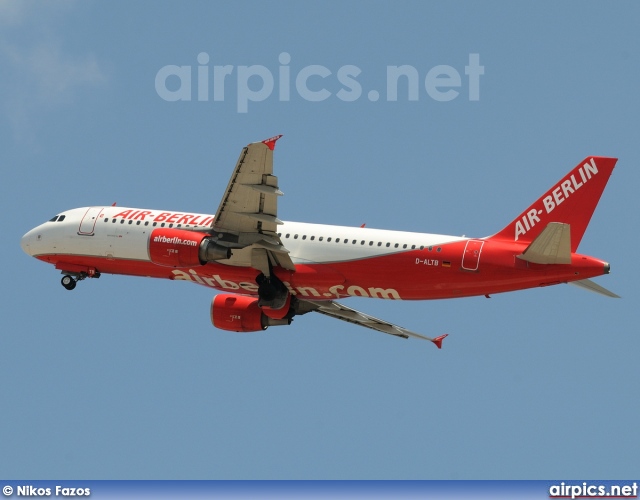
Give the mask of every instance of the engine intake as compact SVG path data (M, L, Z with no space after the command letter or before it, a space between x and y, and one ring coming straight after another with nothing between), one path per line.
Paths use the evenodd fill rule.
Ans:
M208 262L225 259L231 257L231 250L218 244L212 240L210 236L204 233L170 228L158 228L153 230L149 238L149 255L152 262L159 265L171 267L187 267L203 265Z
M211 306L211 320L213 325L217 328L228 331L241 332L252 332L265 330L270 326L289 325L292 319L286 318L277 319L268 317L258 305L258 299L253 297L229 294L221 294L214 297Z

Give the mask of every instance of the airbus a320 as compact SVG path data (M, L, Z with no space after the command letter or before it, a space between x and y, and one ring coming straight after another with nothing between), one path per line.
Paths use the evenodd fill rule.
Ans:
M26 253L61 270L63 287L72 291L80 280L115 274L189 281L224 292L213 297L210 310L211 323L219 329L237 332L262 331L271 326L291 324L294 317L315 312L395 336L429 340L440 348L446 335L426 336L348 307L338 300L354 296L396 300L420 300L480 296L566 283L571 283L614 298L618 296L589 279L610 273L609 263L576 251L616 163L616 158L591 156L584 159L508 225L494 235L476 238L281 221L278 217L278 198L282 196L277 177L273 175L273 152L280 135L243 148L215 215L113 206L82 207L62 212L25 234L20 243Z

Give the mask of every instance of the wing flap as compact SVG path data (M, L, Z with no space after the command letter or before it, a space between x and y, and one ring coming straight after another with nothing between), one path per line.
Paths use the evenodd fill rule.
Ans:
M275 186L273 186L265 184L252 184L254 185L249 185L249 187L255 190L268 194L272 194L278 196L282 196L284 193L281 191Z
M278 218L272 215L265 213L259 212L257 213L242 213L242 215L255 219L255 220L271 224L278 225L284 224Z

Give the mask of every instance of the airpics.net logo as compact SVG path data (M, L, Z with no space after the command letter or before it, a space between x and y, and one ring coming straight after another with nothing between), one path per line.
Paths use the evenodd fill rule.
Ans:
M465 94L469 101L480 101L480 78L485 72L478 53L469 53L467 64L459 70L450 65L437 65L427 69L407 64L386 66L384 73L386 80L382 93L374 87L366 91L363 87L365 76L361 68L355 65L344 65L334 70L318 64L302 66L293 63L290 53L283 52L278 55L278 68L274 71L265 65L229 65L213 64L208 53L202 52L197 55L197 65L166 65L159 69L155 77L155 89L159 97L168 102L187 101L222 102L235 96L237 113L249 112L249 103L258 103L272 99L287 102L298 97L309 102L324 102L332 99L344 102L353 102L364 98L373 103L383 99L390 103L402 100L413 102L428 99L440 102L449 102Z

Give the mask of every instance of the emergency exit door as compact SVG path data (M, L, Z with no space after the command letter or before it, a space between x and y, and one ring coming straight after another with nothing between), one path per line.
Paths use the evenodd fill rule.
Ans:
M103 209L99 207L90 207L85 214L80 224L78 232L79 235L93 236L96 222L99 216Z
M469 240L466 245L464 250L462 262L462 269L470 271L478 271L480 257L484 241L478 240Z

